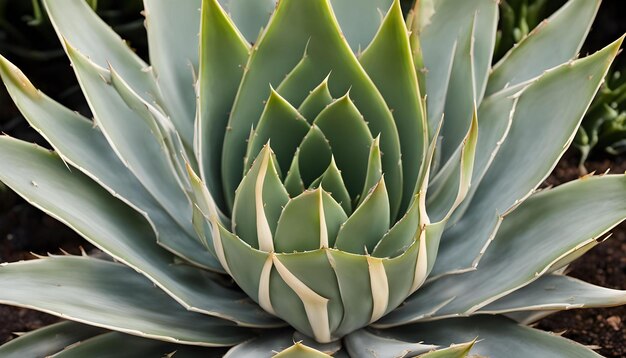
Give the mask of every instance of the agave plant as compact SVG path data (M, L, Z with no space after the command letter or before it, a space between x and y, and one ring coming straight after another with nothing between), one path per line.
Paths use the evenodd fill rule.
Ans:
M405 21L398 0L267 0L251 2L234 0L144 1L151 63L143 63L83 0L46 0L45 5L95 117L91 122L39 92L17 68L2 58L0 74L23 115L49 142L54 152L6 136L0 137L0 180L35 205L71 227L109 256L51 256L32 261L4 264L0 269L0 302L44 311L70 320L17 338L0 348L0 356L98 357L102 356L247 357L398 356L461 357L470 354L497 357L593 357L596 353L569 340L524 326L541 312L625 304L626 293L588 284L563 275L563 267L603 240L605 233L626 217L626 176L618 175L591 176L550 190L537 190L571 141L620 44L621 39L593 55L573 61L595 15L597 1L572 0L491 68L499 6L492 0L419 0Z

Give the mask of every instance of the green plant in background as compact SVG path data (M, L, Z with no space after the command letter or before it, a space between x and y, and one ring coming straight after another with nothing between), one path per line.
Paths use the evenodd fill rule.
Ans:
M95 117L93 122L56 103L34 87L18 68L2 58L0 74L21 112L55 149L50 151L7 136L0 137L0 180L35 205L68 225L112 258L54 256L0 266L0 302L37 309L71 320L24 335L0 347L0 356L96 357L101 356L264 357L372 356L462 357L471 354L498 357L595 357L595 352L566 339L524 326L537 312L625 304L626 293L585 283L562 274L569 263L603 240L604 234L626 217L626 175L592 176L541 192L536 191L570 143L622 40L590 56L574 60L596 12L596 1L570 0L537 34L531 34L492 68L499 6L492 0L420 0L404 22L398 0L294 0L236 1L144 1L151 65L147 65L81 0L45 0L45 5Z
M551 14L566 2L565 0L503 0L499 2L500 10L500 15L495 47L494 54L494 60L499 60L503 56L517 43L518 43Z
M48 61L65 57L64 53L45 13L42 9L41 0L22 1L8 0L0 0L0 49L4 55L9 54L24 60L37 61ZM138 0L120 2L108 0L87 0L88 4L109 24L119 33L132 42L134 46L141 45L143 32L143 21L137 16L142 9L142 2Z
M626 83L620 70L610 71L595 98L578 132L574 143L581 153L580 167L584 171L584 164L590 154L596 148L602 149L607 153L613 155L620 155L626 152Z

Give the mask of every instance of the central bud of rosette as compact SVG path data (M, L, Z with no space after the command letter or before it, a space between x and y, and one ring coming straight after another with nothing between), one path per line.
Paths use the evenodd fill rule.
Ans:
M423 284L434 262L441 227L429 225L424 206L425 200L418 189L398 222L400 201L390 195L383 170L380 136L373 138L365 120L348 95L333 100L325 80L297 110L273 89L257 126L252 131L247 143L243 177L235 193L230 221L209 206L205 214L212 232L212 242L207 245L239 286L266 311L283 319L296 329L320 342L329 342L340 338L377 320L394 309Z

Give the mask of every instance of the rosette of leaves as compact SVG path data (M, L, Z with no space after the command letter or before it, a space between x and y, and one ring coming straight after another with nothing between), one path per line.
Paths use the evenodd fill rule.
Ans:
M538 32L529 36L492 68L498 10L494 0L420 0L405 21L398 0L340 1L323 0L237 1L144 1L151 63L144 63L80 0L52 0L44 2L95 118L91 121L60 105L36 89L17 68L3 58L0 74L23 115L49 142L54 152L5 136L0 138L0 180L35 205L68 225L112 258L53 256L0 267L0 302L53 313L70 321L24 335L0 348L2 357L54 355L58 357L110 356L239 357L407 356L458 357L473 354L498 357L597 356L592 350L565 339L524 326L538 312L625 304L626 293L591 285L563 275L563 267L603 240L605 233L626 217L626 176L618 175L591 176L541 193L536 191L570 143L622 40L590 56L574 61L596 11L596 1L571 0Z

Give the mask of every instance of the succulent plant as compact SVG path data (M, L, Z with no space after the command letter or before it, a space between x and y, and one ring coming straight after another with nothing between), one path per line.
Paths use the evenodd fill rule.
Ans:
M589 176L550 190L536 190L570 143L622 40L586 58L574 60L596 12L597 1L571 0L538 31L531 34L492 68L498 10L495 0L419 0L405 21L398 0L291 0L246 2L235 0L144 1L151 63L143 63L83 0L45 0L46 9L68 55L94 116L93 122L60 105L36 89L20 71L5 59L0 60L0 74L23 115L49 142L54 152L7 136L0 137L0 180L32 203L77 231L107 256L50 256L0 267L0 302L44 311L70 320L22 336L0 347L2 357L44 356L67 357L103 356L246 357L398 356L459 357L474 354L496 357L593 357L596 353L567 339L523 326L540 312L626 304L626 293L591 285L563 275L566 265L603 240L605 233L626 217L626 176L618 175Z
M584 170L584 163L592 152L599 149L611 155L620 155L626 152L626 84L621 70L614 70L609 73L605 82L594 99L582 123L575 140L575 144L581 153L580 167Z

